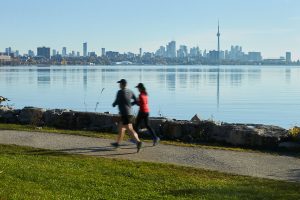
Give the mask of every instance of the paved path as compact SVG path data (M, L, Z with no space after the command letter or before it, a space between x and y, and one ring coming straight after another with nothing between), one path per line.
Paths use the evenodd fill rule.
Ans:
M147 161L180 165L225 172L235 174L274 179L281 180L295 181L300 182L300 159L295 157L273 155L258 153L240 152L221 150L206 149L194 147L183 147L168 145L161 145L154 147L149 143L145 143L143 148L139 154L136 153L135 145L125 142L120 149L116 150L109 145L113 140L96 138L77 136L59 134L41 133L13 131L0 131L0 144L12 144L60 151L75 154L81 154L113 158L126 159L138 161Z

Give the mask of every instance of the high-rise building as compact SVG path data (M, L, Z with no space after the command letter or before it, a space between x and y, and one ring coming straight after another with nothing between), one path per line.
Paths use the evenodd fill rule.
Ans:
M166 48L164 46L160 46L160 48L156 51L155 55L158 56L162 57L166 57Z
M240 46L231 46L231 48L230 52L228 52L227 58L225 55L225 59L230 60L242 60L245 55L246 54L242 51L242 47Z
M18 57L20 56L19 51L20 50L16 50L15 52L15 56Z
M52 51L52 56L56 56L57 54L57 52L54 48Z
M35 56L34 51L30 50L28 50L28 56L30 57L34 57Z
M8 55L9 56L12 52L12 48L10 47L6 48L5 51L6 55Z
M166 54L168 58L176 58L176 42L174 41L172 41L168 43L166 50Z
M208 56L209 60L214 62L218 62L220 57L220 55L219 51L218 51L212 50L214 51L209 51Z
M180 45L180 47L178 51L177 52L177 57L182 58L184 58L188 56L188 50L187 46L183 45Z
M102 48L101 50L102 54L101 52L102 57L106 56L106 52L105 48Z
M87 43L86 41L84 44L83 42L83 56L86 57L88 56Z
M142 48L139 48L139 56L142 57Z
M62 49L62 56L65 57L67 56L67 49L68 48L64 47Z
M287 63L291 63L292 62L291 53L292 52L286 52L286 61Z
M88 55L90 57L97 57L97 56L96 52L89 52Z
M262 61L262 57L261 52L248 52L248 61L254 61L259 62L257 61Z
M37 56L44 57L48 59L50 59L50 48L48 47L38 47L37 50Z
M197 57L201 56L200 50L199 47L194 47L190 49L190 57Z
M77 52L77 57L80 57L80 52Z

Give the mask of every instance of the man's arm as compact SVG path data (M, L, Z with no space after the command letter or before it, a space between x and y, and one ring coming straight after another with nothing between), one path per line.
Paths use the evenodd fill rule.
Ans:
M116 98L112 105L114 107L119 104L120 95L120 91L119 90L116 96Z
M133 92L132 91L132 95L133 103L132 101L131 105L139 105L138 100Z

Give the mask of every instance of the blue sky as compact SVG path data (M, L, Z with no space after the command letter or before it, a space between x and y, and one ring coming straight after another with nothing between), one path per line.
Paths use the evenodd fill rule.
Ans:
M29 49L36 50L37 46L49 46L60 51L63 46L68 47L68 51L74 50L82 52L82 43L87 41L89 50L99 52L103 46L108 50L116 50L122 52L131 51L137 53L140 46L145 51L153 51L171 40L177 40L177 45L184 44L190 46L198 46L202 49L212 50L216 48L216 28L218 19L220 19L221 31L221 49L229 49L231 45L241 45L245 51L262 51L264 57L278 57L285 54L285 51L292 51L294 59L300 59L300 0L184 0L87 0L83 1L65 0L8 0L0 0L0 16L1 20L0 43L0 51L4 51L5 47L10 46L25 53Z

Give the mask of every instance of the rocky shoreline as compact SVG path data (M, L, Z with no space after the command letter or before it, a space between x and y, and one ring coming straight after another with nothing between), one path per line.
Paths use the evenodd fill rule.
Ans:
M154 117L150 118L150 122L155 131L165 139L172 140L181 141L189 143L216 143L255 148L274 149L274 148L283 147L298 149L300 145L300 137L298 142L290 136L289 131L283 128L276 126L256 124L240 124L216 123L212 121L202 120L196 117L189 121L185 120L178 120L163 118L158 118ZM28 125L54 127L60 129L98 131L100 132L117 133L117 123L119 119L118 115L106 113L80 112L62 109L56 109L48 110L40 108L28 107L21 109L15 109L4 106L0 107L0 123L23 124Z

